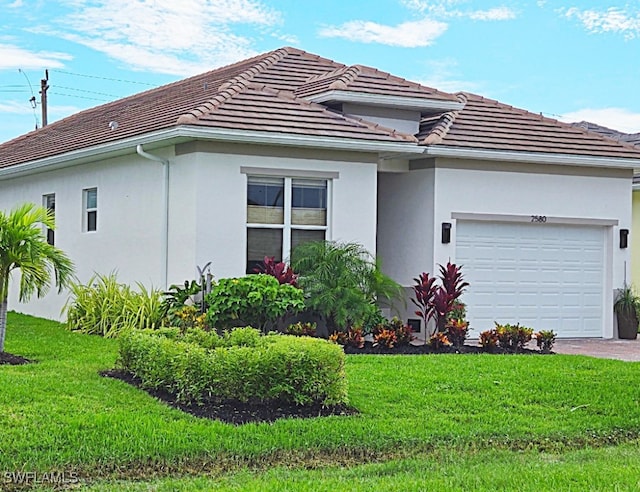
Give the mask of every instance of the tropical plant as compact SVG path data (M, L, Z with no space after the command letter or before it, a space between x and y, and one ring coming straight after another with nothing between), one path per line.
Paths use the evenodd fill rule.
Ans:
M278 280L280 284L289 284L297 288L297 282L298 276L285 262L276 262L274 257L265 256L263 262L254 269L254 273L262 273L273 276Z
M434 316L434 308L433 299L438 288L435 284L436 278L430 276L428 272L423 272L416 278L414 278L415 285L413 287L415 297L410 300L419 308L414 313L422 319L426 332L428 323Z
M360 349L364 347L365 343L364 336L362 328L357 327L351 328L351 327L344 331L337 331L333 333L329 336L329 341L341 345Z
M527 343L532 339L534 329L522 326L518 323L514 325L508 324L500 324L495 321L495 332L497 337L498 345L505 349L515 351L522 351Z
M461 267L449 262L444 266L439 264L441 286L435 293L433 301L434 305L434 315L438 331L444 331L447 319L456 304L457 299L460 297L469 283L464 280L461 271Z
M286 330L286 333L291 335L298 336L307 336L316 337L317 323L313 322L304 322L300 321L289 325Z
M108 275L94 274L85 285L79 282L71 282L69 286L71 294L62 310L66 315L66 325L68 329L90 334L95 334L110 338L118 337L122 331L129 328L140 329L157 329L162 325L163 315L162 298L164 293L155 289L147 289L143 284L137 283L138 291L131 289L128 285L119 283L115 272Z
M377 336L385 331L393 334L394 345L399 346L408 345L414 338L411 327L403 322L399 317L394 317L390 320L384 320L376 325L372 332L375 341L377 341Z
M429 345L435 350L439 350L443 348L452 345L446 334L442 332L435 332L429 339Z
M179 285L175 284L171 285L167 291L163 293L162 309L165 316L168 317L169 324L173 324L173 316L175 311L179 310L194 298L202 292L203 288L202 284L195 280L185 280L183 285Z
M211 293L205 297L208 304L207 319L211 327L220 330L241 326L252 326L265 332L273 328L286 315L297 313L305 307L302 290L288 284L280 284L273 276L261 274L237 278L229 278L221 279L212 289Z
M482 348L487 351L490 351L497 346L498 342L497 335L495 329L490 329L492 330L487 330L480 333L479 339L479 343Z
M638 331L638 310L640 306L640 299L635 292L631 285L626 285L618 292L614 304L614 309L617 318L618 332L619 337L625 339L636 339Z
M552 330L541 330L533 335L536 339L536 343L541 352L546 354L550 353L552 349L556 339L556 333Z
M415 298L410 299L419 309L414 313L423 320L426 332L428 333L427 327L430 320L435 318L436 324L435 332L444 332L447 321L452 318L452 313L460 311L464 312L464 304L458 301L468 284L463 278L461 267L449 262L444 266L439 264L439 274L440 286L436 285L436 277L432 277L426 272L421 273L414 281L415 285L413 287Z
M305 303L307 308L320 314L325 320L330 331L340 330L350 325L363 325L366 319L380 317L371 315L374 310L379 314L377 302L383 299L393 302L401 298L402 287L383 273L378 262L359 244L321 241L304 243L294 248L291 258L291 267L299 274L298 283L305 293Z
M44 229L55 229L55 223L52 211L31 203L27 203L15 207L7 214L0 210L0 353L4 352L9 286L13 270L20 270L21 276L19 287L19 300L25 303L34 293L39 297L45 296L53 282L60 293L69 283L73 274L73 263L63 251L48 243L43 233Z
M468 334L468 329L469 325L468 322L460 319L450 319L445 326L445 331L449 340L450 340L455 347L463 346Z

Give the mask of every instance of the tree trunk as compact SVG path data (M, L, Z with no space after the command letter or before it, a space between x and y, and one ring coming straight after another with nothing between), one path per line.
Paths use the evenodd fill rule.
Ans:
M6 327L7 309L7 298L5 297L0 303L0 353L4 353L4 347Z

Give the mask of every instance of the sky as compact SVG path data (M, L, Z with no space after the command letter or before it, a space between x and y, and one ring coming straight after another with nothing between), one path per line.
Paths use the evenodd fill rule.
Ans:
M39 88L48 69L48 123L82 110L284 46L292 46L350 65L367 65L446 92L467 91L567 122L586 120L629 133L640 132L640 1L547 0L516 1L504 0L203 0L0 0L0 143L21 135L42 124Z

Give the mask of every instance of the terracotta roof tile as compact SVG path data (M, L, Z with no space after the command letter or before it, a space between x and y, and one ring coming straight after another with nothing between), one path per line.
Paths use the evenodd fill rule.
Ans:
M0 168L40 159L182 125L303 135L339 137L367 141L407 142L460 147L618 157L640 158L640 149L472 94L454 95L443 93L371 68L357 65L350 67L295 48L282 48L265 54L78 113L0 145ZM321 105L310 102L304 98L325 91L331 86L350 91L388 95L467 102L462 110L447 112L423 119L418 136L407 135L361 119L344 116ZM119 123L116 131L108 128L111 121Z
M629 144L619 143L565 123L472 94L465 93L467 100L464 108L460 111L444 113L438 118L432 117L423 119L418 137L422 144L426 144L478 149L531 152L625 158L640 158L640 151Z
M448 101L456 101L456 96L403 79L367 66L356 65L337 69L328 73L323 73L310 78L302 85L296 89L296 94L303 97L311 96L334 90L407 97Z

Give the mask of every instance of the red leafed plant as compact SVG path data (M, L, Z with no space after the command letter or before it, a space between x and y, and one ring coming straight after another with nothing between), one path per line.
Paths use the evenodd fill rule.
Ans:
M415 298L410 299L419 309L415 311L415 314L420 317L423 321L425 329L430 319L432 319L434 315L434 308L433 299L438 287L434 285L436 278L429 276L429 273L424 272L419 275L419 277L414 279L415 284L413 287Z
M460 303L458 299L469 284L463 278L461 267L449 262L445 266L439 265L439 278L441 285L435 285L436 277L430 277L428 273L422 273L419 277L414 279L415 284L413 288L416 297L411 299L414 304L420 308L414 313L421 317L426 327L430 319L436 319L436 332L445 332L447 318L452 311L459 309Z
M298 275L294 273L292 269L284 262L276 262L274 257L269 257L265 256L262 264L253 269L255 273L263 273L274 277L278 280L280 284L289 284L297 288Z
M364 348L364 336L362 328L349 328L346 332L342 331L338 331L333 333L329 336L329 341L340 345L354 347L360 349Z

